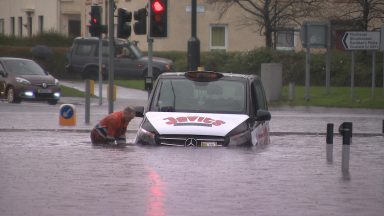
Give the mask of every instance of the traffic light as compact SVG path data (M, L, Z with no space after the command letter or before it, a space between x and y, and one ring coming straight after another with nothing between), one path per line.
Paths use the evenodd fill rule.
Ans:
M122 8L118 8L118 14L117 33L117 37L120 38L126 38L130 37L131 33L131 27L130 23L132 19L132 12L126 10Z
M89 31L92 37L100 37L103 32L103 27L101 23L102 8L101 6L93 5L92 4L90 14L91 18L90 22Z
M142 8L135 11L134 12L134 18L136 21L134 24L134 31L136 35L145 35L147 31L146 29L147 25L147 12L146 8Z
M150 21L150 37L167 37L167 0L150 0L150 8L151 12Z

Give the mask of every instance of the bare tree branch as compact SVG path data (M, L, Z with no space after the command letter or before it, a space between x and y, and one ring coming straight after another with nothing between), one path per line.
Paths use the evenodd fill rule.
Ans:
M275 31L276 27L286 27L300 22L304 18L312 16L318 16L322 3L327 0L205 0L211 4L215 4L222 8L220 11L221 12L220 17L232 7L237 6L242 9L244 13L241 19L254 23L256 28L260 33L265 35L265 41L266 47L272 48L273 44L273 31Z

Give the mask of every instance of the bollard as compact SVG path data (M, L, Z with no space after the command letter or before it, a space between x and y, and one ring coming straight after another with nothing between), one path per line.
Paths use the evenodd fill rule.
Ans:
M342 172L344 173L348 173L349 171L350 150L350 146L352 134L352 122L345 122L340 125L339 132L341 133L342 137Z
M62 126L72 126L76 125L76 113L75 106L71 104L62 104L60 107L59 115L60 114L59 120L59 124Z
M113 88L112 101L116 101L117 89L116 85L113 85ZM107 89L107 95L109 95L109 86Z
M94 80L89 80L89 84L90 88L89 86L90 94L90 96L95 96L94 89L95 89L94 85L95 87L94 82L95 84Z
M326 144L327 142L326 148L327 160L328 162L332 162L333 160L333 135L334 125L332 123L328 123L327 126L327 131Z

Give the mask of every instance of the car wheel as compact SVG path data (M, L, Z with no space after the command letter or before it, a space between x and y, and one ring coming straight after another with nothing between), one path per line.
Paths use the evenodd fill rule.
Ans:
M48 104L51 105L56 105L58 102L58 100L48 100Z
M153 73L153 80L156 80L157 78L161 73L161 71L157 68L153 68L152 75ZM147 68L144 72L144 76L145 78L148 74L148 70Z
M155 81L157 78L161 73L161 71L157 68L153 68L153 76Z
M97 80L98 78L98 69L95 67L91 67L86 69L85 70L82 75L82 79L88 79Z
M7 92L7 99L8 103L20 103L20 99L19 99L15 96L15 92L13 88L11 87L10 87Z

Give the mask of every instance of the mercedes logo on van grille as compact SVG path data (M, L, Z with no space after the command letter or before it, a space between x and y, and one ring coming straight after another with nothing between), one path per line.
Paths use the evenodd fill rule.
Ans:
M46 83L42 83L42 87L45 88L47 88L47 84Z
M193 138L188 138L187 140L186 138L185 145L187 147L192 147L197 146L197 140Z

